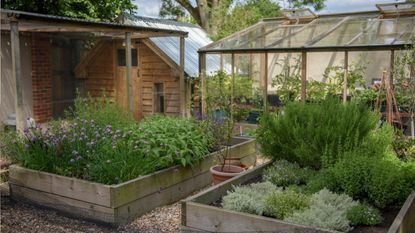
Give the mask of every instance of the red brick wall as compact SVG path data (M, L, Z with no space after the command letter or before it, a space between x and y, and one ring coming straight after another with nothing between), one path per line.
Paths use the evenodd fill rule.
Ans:
M52 118L52 78L51 74L50 51L50 40L46 37L42 37L41 35L33 34L32 39L32 44L31 48L32 56L32 78L33 100L33 112L34 118L37 123L42 123L47 121Z

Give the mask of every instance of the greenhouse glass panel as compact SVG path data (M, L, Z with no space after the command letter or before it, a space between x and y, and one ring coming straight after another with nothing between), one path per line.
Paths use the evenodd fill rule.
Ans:
M269 43L266 47L271 48L290 48L301 47L306 45L316 39L322 36L326 33L331 29L339 24L345 18L334 17L329 18L323 18L317 19L310 23L306 25L291 36L287 37L282 40Z
M372 26L354 41L350 45L366 45L389 44L398 44L396 43L404 44L408 38L413 31L415 21L415 17L408 17L404 18L382 19L376 21Z
M357 36L373 24L376 20L376 16L370 16L366 17L354 17L349 19L343 23L333 31L323 38L312 45L318 47L325 46L335 46L346 45Z

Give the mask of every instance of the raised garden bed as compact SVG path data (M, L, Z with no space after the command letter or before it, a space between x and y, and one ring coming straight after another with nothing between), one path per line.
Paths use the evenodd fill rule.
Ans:
M209 168L215 164L218 152L207 155L196 167L189 167L177 166L166 169L116 185L106 185L87 181L24 168L16 165L10 166L9 179L11 198L28 202L58 210L70 215L96 221L117 225L125 223L159 206L170 204L187 196L193 192L211 183L212 179ZM248 165L253 165L256 157L255 139L245 138L235 138L230 149L232 157L246 158Z
M271 165L271 161L251 170L240 176L234 178L212 187L205 191L194 196L190 197L182 202L182 228L184 232L207 232L266 232L282 232L286 233L303 232L313 232L317 233L324 232L337 232L332 230L319 229L290 223L272 218L232 211L220 208L217 204L226 193L231 190L233 185L239 185L244 184L253 180L259 180L264 170ZM390 227L388 233L410 233L414 232L415 226L415 191L408 198Z

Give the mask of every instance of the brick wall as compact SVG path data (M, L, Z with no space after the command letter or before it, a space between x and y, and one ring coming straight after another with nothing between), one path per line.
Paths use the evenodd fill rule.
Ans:
M31 49L32 55L32 78L33 100L33 117L37 123L42 123L47 121L52 118L52 78L51 74L50 51L50 40L46 37L34 33L32 36L32 45Z

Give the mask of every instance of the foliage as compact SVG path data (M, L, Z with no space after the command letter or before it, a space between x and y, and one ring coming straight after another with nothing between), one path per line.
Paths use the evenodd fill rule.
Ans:
M376 206L380 208L383 208L387 206L398 205L402 204L406 199L411 192L413 188L415 176L414 172L408 172L405 168L405 164L400 161L390 161L386 159L382 159L384 160L372 161L372 168L370 178L367 185L367 194L370 201Z
M198 0L194 1L188 0L162 0L162 7L160 10L160 15L167 18L183 18L183 15L190 15L196 23L208 32L212 38L216 40L247 27L255 23L262 18L268 18L278 16L280 13L280 4L270 0L245 0L241 1L233 0ZM297 7L309 5L318 9L323 9L325 0L288 0L292 5Z
M297 185L302 184L306 184L307 182L314 174L312 170L304 168L300 168L297 163L291 163L285 160L281 160L273 163L273 165L265 170L263 174L263 180L269 181L278 186L285 187L289 187L287 186L295 184Z
M74 107L70 109L66 112L66 118L71 119L77 118L89 121L93 120L95 124L101 126L99 127L104 127L108 125L112 125L112 127L117 129L121 129L125 127L134 123L134 120L125 109L124 109L107 99L101 99L93 98L89 96L85 98L81 97L78 95L74 103Z
M271 158L278 159L284 159L291 162L295 162L302 166L309 166L318 169L323 165L327 166L336 162L342 154L343 151L349 151L361 145L363 139L375 128L379 118L365 107L354 102L343 104L339 101L335 99L330 98L319 103L291 103L286 106L282 114L277 115L270 113L265 114L261 119L260 125L258 129L258 141L261 145L263 154Z
M358 203L354 201L351 197L343 194L336 194L331 192L326 189L324 189L319 192L312 195L309 207L303 211L296 212L291 216L283 220L309 226L326 229L341 231L345 232L351 229L350 222L347 218L346 214L352 207L357 205Z
M415 46L410 46L403 52L399 53L396 57L394 62L393 75L394 80L396 80L396 85L394 82L394 87L395 95L400 97L400 106L405 109L410 113L411 117L411 123L412 125L411 132L413 139L415 136L415 128L414 124L415 118L415 81L414 77L415 69ZM412 36L411 41L412 44L415 44L415 36Z
M285 103L292 101L298 101L301 97L301 57L293 57L290 55L279 60L277 64L281 69L281 72L272 79L272 86L276 88L278 94L281 100ZM340 66L333 66L326 68L323 77L324 82L313 80L306 80L307 92L306 100L313 101L319 101L323 100L329 96L339 96L343 93L344 79L344 67ZM364 87L365 83L364 72L366 68L366 63L363 62L363 57L359 61L350 65L348 71L348 88L351 95L358 95L357 87Z
M407 160L415 159L415 139L405 137L405 136L401 134L397 134L393 142L393 148L399 158L406 161Z
M256 23L264 18L270 18L280 16L281 8L279 4L270 0L247 0L238 2L237 2L230 12L223 17L218 17L211 20L217 25L217 31L211 36L213 40L218 40L230 35L236 32L244 29Z
M223 197L223 208L236 211L254 214L262 215L264 208L265 204L265 198L268 194L277 190L277 188L272 183L268 182L261 183L256 183L245 186L238 186L234 187L234 191L230 192L228 191L227 195Z
M221 171L222 170L227 157L229 156L229 147L231 143L232 136L235 123L233 116L234 112L233 111L234 104L232 100L232 91L231 78L224 72L220 71L206 79L206 90L205 99L208 115L206 121L209 128L213 134L213 138L215 138L215 148L220 149L225 149L220 153L222 165Z
M353 226L361 225L365 225L370 226L377 225L383 222L383 219L381 215L379 210L369 205L361 203L357 205L350 208L347 212L347 218Z
M355 96L357 91L356 88L359 87L365 87L366 81L364 76L365 74L366 64L362 61L367 59L361 57L358 62L353 63L349 65L347 75L347 85L349 92L350 96ZM344 81L344 66L330 66L332 67L327 67L322 77L326 80L326 85L327 85L326 89L328 93L337 95L341 95L343 93Z
M76 116L73 120L56 122L52 123L49 128L43 129L39 127L25 129L24 134L18 134L13 137L8 137L8 141L4 150L12 157L14 161L27 168L83 179L106 184L114 184L122 182L166 168L180 164L185 166L194 165L204 157L209 151L211 135L204 127L193 120L157 116L146 119L140 124L132 123L124 129L117 129L110 125L102 126L93 119L83 119ZM95 109L90 110L101 116L108 110L104 107L101 112Z
M1 4L3 8L8 9L39 13L44 14L54 15L86 19L94 19L106 21L114 21L121 13L128 13L132 14L138 7L130 0L60 0L58 1L42 0L33 1L29 0L2 0Z
M282 191L278 190L271 193L267 196L265 202L264 215L274 217L278 219L283 219L292 215L294 212L303 210L309 206L309 197L303 194L295 192L291 190Z
M324 188L337 192L341 192L358 199L366 199L379 208L383 208L387 206L399 205L403 203L415 185L415 162L410 162L406 163L399 160L392 154L388 160L384 155L373 157L368 157L358 150L349 152L348 151L346 156L331 167L324 169L317 175L311 179L307 186L307 191L312 193L319 189Z

